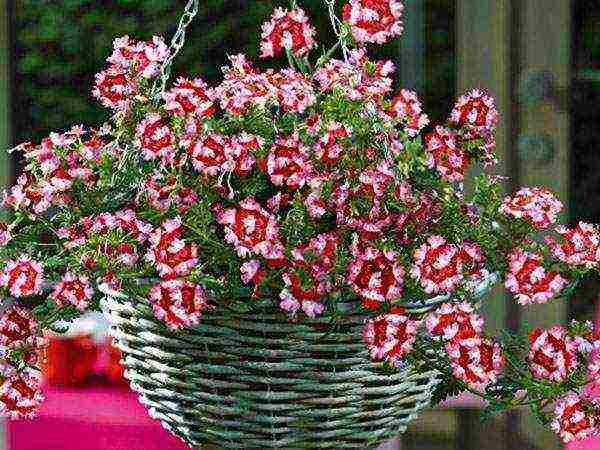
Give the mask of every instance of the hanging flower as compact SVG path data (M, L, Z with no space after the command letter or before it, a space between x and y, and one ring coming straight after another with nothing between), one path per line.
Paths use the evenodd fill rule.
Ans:
M136 132L136 137L144 159L149 160L160 158L165 163L169 163L173 161L175 151L173 134L168 125L166 125L160 115L156 113L151 113L137 125Z
M82 311L88 307L93 295L93 290L86 276L78 276L68 272L55 287L51 297L59 306L65 306L69 304L73 305L78 309Z
M343 156L345 152L344 140L349 140L352 130L343 124L335 121L329 123L326 130L321 136L314 147L315 157L328 166L335 166Z
M449 181L462 181L470 162L469 155L458 146L455 132L437 125L434 132L425 136L425 144L426 150L429 154L429 158L427 162L428 167L433 168L435 167L442 177Z
M414 251L414 257L415 261L411 270L411 274L415 280L419 281L426 293L451 293L464 281L470 282L474 279L480 279L488 272L483 268L484 256L479 247L473 244L465 242L460 246L448 243L444 237L435 235L429 237L427 241Z
M311 82L306 76L292 69L283 69L283 70L271 76L269 80L273 87L275 94L280 105L285 112L292 112L302 114L311 106L316 102L316 95Z
M472 388L479 390L483 390L489 385L497 382L504 366L504 359L500 345L487 338L483 338L478 336L465 342L458 340L452 340L446 344L446 351L451 362L454 376L458 379L463 381Z
M411 137L416 137L429 123L429 119L427 115L422 112L422 106L415 92L403 88L392 100L391 109L391 114L402 124L407 135Z
M311 239L307 245L297 247L292 250L293 261L296 266L306 268L319 285L319 290L322 292L329 289L329 280L328 276L336 264L337 251L339 243L339 239L337 233L324 233L318 235Z
M132 97L138 88L132 81L128 79L126 71L118 67L113 66L95 75L95 82L92 91L92 95L104 106L111 109L119 111L128 111L130 107Z
M564 226L557 227L556 230L561 239L557 242L553 237L548 237L547 242L551 249L553 255L562 262L571 266L584 266L588 269L592 269L598 266L600 259L600 236L597 229L593 225L583 222L579 222L576 227L570 229Z
M0 222L0 247L3 247L7 245L12 239L12 235L10 230L7 224L3 222Z
M237 252L240 257L246 257L253 254L263 255L265 257L271 256L271 251L275 251L280 257L283 257L283 250L277 243L279 239L279 227L276 218L261 207L259 203L253 198L248 198L239 202L238 207L222 211L218 211L217 216L217 222L225 227L225 240L235 246ZM276 248L273 249L274 242Z
M309 23L309 21L303 9L297 8L290 10L280 8L276 8L273 13L270 20L262 25L261 58L273 57L277 57L283 53L284 49L290 50L295 56L300 57L304 56L314 47L316 30Z
M266 274L266 272L261 268L261 264L258 260L254 259L249 261L244 262L240 267L241 278L243 283L247 284L251 283L255 285L255 289L253 295L256 298L259 294L259 286L262 282Z
M2 378L2 383L0 386L0 415L11 420L30 419L34 418L41 403L44 399L40 386L42 381L41 373L25 367L22 371L12 373Z
M135 41L126 36L115 39L113 45L114 49L112 54L107 61L114 66L121 68L128 71L135 76L140 76L147 79L154 78L159 74L162 63L166 60L169 55L169 50L162 37L154 36L150 42Z
M368 247L364 249L355 249L353 253L354 258L347 267L348 281L353 290L362 297L363 304L366 308L378 310L383 302L396 300L402 296L404 281L404 270L395 251L382 251L372 247Z
M12 306L4 312L0 318L0 346L5 349L26 351L39 349L44 342L38 324L30 311L24 308L17 306Z
M280 295L281 300L280 305L281 309L289 313L291 317L294 317L299 309L302 309L307 316L313 318L321 314L324 310L324 306L321 301L324 292L320 292L313 279L309 286L304 285L299 276L295 273L284 273L282 276L285 286Z
M270 150L267 159L267 171L273 184L277 186L281 186L285 185L291 189L297 189L306 183L313 170L310 160L310 152L308 147L302 143L296 134L286 138L282 137L277 138Z
M227 170L232 170L235 163L229 159L226 154L227 150L231 145L231 141L229 137L217 134L209 134L203 136L189 147L189 152L193 166L196 170L204 175L214 177Z
M412 319L401 311L395 313L380 315L372 319L366 319L363 331L363 338L371 355L374 360L384 360L398 368L402 368L402 358L412 351L420 323Z
M598 428L598 418L596 414L590 414L589 410L591 406L589 402L574 394L569 394L557 402L554 409L554 419L551 423L552 429L559 435L563 442L568 443L577 440L582 440L594 435L598 435L600 430Z
M402 34L403 30L403 25L401 20L404 6L399 0L350 0L344 5L343 12L343 19L350 24L352 34L355 40L359 43L372 43L383 44L393 38Z
M248 62L246 56L241 54L228 57L232 65L223 68L225 76L223 82L214 89L215 97L219 99L220 103L222 109L234 115L239 115L243 113L251 106L264 107L271 102L275 101L273 93L274 89L266 75L261 73Z
M42 266L39 262L32 260L30 256L24 255L16 260L7 260L4 270L0 276L0 285L8 288L11 295L18 298L39 294L42 292L43 280L43 270Z
M430 335L434 337L440 336L446 341L456 341L461 343L461 345L468 345L472 343L483 333L484 320L480 315L476 314L473 305L467 302L461 302L459 303L444 303L435 310L428 314L425 320L426 327Z
M568 335L566 330L560 326L554 326L548 329L539 328L530 333L529 338L531 346L528 356L530 367L533 374L536 378L548 380L554 382L559 382L564 380L578 367L577 352L577 346L573 338Z
M558 273L552 271L548 271L542 266L543 259L542 255L535 253L527 252L520 249L514 249L509 256L509 271L506 276L505 287L514 294L518 303L522 305L526 305L536 303L540 304L545 303L560 292L567 285L567 280Z
M499 115L495 105L494 99L481 90L477 89L473 90L462 96L458 100L451 113L450 121L460 127L469 127L469 131L476 131L478 136L483 136L487 130L492 130L497 126Z
M550 190L540 187L523 187L512 197L507 197L503 202L499 211L507 216L510 216L528 221L531 225L537 229L544 229L556 222L557 216L563 207L562 203L554 196Z
M166 323L170 328L175 330L196 325L201 321L202 315L205 310L210 309L206 293L202 286L186 281L174 279L174 280L162 281L153 286L149 293L149 299L153 307L154 313L158 319Z
M187 275L197 265L197 244L187 243L182 239L183 235L183 227L180 217L165 221L160 228L156 229L150 236L150 248L145 258L154 265L160 277L167 280L173 279Z
M217 111L214 102L214 95L212 91L204 81L200 78L196 78L192 80L180 77L175 84L170 90L163 93L163 99L165 102L165 109L176 116L182 117L190 115L199 118L204 118L212 116Z

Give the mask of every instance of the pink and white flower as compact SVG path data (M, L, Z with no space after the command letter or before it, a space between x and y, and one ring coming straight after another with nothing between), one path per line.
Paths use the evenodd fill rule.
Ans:
M326 130L314 146L315 157L328 166L335 166L343 156L346 150L343 141L350 138L352 131L350 128L341 123L333 121L329 123Z
M550 190L542 187L523 187L512 197L505 198L499 210L504 215L528 221L531 225L537 229L544 229L556 222L558 213L562 210L563 206L561 202L556 198Z
M173 162L175 154L175 145L173 133L167 124L163 120L159 114L155 113L151 113L137 125L136 132L136 137L138 145L142 152L144 159L149 160L160 158L165 163L169 163Z
M484 321L482 317L476 313L473 305L467 302L462 302L458 303L445 303L427 315L425 322L426 327L430 335L436 337L440 337L446 341L457 341L464 345L474 344L476 338L480 337L483 333Z
M471 132L476 131L478 135L483 136L484 132L494 130L498 123L499 115L495 105L494 99L481 90L477 89L476 88L459 98L450 115L450 121L460 127L468 127Z
M107 61L114 66L127 70L130 74L148 79L155 77L159 74L162 64L169 55L169 50L162 37L154 36L150 42L136 41L129 38L129 35L114 39L113 48L113 52Z
M293 135L289 137L278 137L270 150L267 159L267 171L273 184L277 186L286 186L291 189L297 189L305 185L313 171L309 148L301 142L297 135Z
M324 310L324 306L321 300L323 296L326 292L320 292L320 289L316 286L311 287L303 285L299 276L295 273L286 272L282 276L285 285L284 289L280 292L280 308L287 312L291 317L295 317L298 310L302 309L307 316L313 318L321 314Z
M570 229L564 226L557 227L556 231L560 237L558 242L550 236L547 240L553 255L559 260L571 266L584 266L588 269L592 269L598 266L600 259L600 235L595 226L584 222L579 222L574 228Z
M280 105L285 112L303 113L316 102L316 95L312 84L306 76L292 69L283 69L283 70L270 76L269 80L273 87L274 93Z
M433 168L435 167L442 177L449 181L462 181L470 162L469 155L463 150L459 146L457 142L457 136L455 132L441 126L437 126L434 132L425 136L425 144L426 150L429 154L429 158L427 162L428 167Z
M391 114L401 122L407 135L411 137L417 136L429 123L429 119L427 115L422 112L422 105L418 98L416 93L407 89L403 89L392 99L391 110Z
M129 111L132 96L136 93L138 86L128 78L127 73L123 68L112 66L107 69L96 74L92 95L104 106L111 109L119 111Z

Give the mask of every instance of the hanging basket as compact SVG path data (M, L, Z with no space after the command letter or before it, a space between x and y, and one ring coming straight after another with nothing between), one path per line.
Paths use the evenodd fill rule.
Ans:
M326 316L292 323L285 314L239 314L218 310L203 317L201 325L174 333L155 318L151 308L145 299L132 299L104 288L106 297L101 304L112 326L112 334L123 356L126 377L151 416L161 421L164 427L195 449L201 449L203 444L213 444L220 448L368 448L404 432L409 422L429 404L433 388L440 382L436 371L418 373L410 368L392 373L370 358L362 339L363 315L345 314L342 324L331 331L331 318ZM428 301L411 303L407 310L414 314L423 314L449 298L441 295ZM475 291L475 297L482 297L497 280L492 275Z

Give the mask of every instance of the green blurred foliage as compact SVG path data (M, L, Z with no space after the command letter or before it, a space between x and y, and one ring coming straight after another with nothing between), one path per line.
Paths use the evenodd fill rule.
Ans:
M178 18L187 1L153 0L122 0L118 1L98 0L14 0L16 47L16 99L15 138L17 142L40 139L51 131L64 129L73 124L100 125L108 116L108 112L95 102L90 93L95 73L103 69L105 60L111 51L113 38L127 34L136 39L148 39L155 35L162 35L168 41L175 32ZM261 25L269 16L274 6L288 6L285 0L202 0L198 15L192 24L186 45L177 59L173 73L174 77L185 74L190 76L201 75L212 84L218 82L221 66L227 63L227 54L245 52L253 58L257 56ZM427 77L424 96L426 109L433 110L434 117L447 113L453 92L454 78L453 36L450 30L454 27L449 0L427 0ZM319 42L327 47L333 40L322 0L301 0L302 4L319 32ZM397 40L377 49L375 55L380 58L391 58L398 62L399 44ZM259 61L262 67L280 64L284 61Z

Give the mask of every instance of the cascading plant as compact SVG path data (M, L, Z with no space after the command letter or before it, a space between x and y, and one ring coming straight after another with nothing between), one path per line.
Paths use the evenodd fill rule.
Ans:
M105 69L96 75L92 95L114 114L109 122L96 129L78 125L35 144L27 142L15 148L26 161L15 185L4 191L0 246L0 284L5 301L0 326L1 366L0 411L10 418L33 417L42 399L37 362L44 330L59 330L58 323L99 307L98 283L148 300L158 319L173 330L195 326L216 309L279 311L297 322L329 312L344 318L336 306L340 298L356 297L355 307L364 315L364 343L373 359L395 371L411 364L418 370L438 369L445 379L433 394L435 401L466 390L487 400L489 413L527 405L567 442L600 432L599 408L587 393L598 381L600 362L595 356L600 339L588 323L532 330L527 337L506 332L497 338L487 337L472 294L479 285L502 280L520 306L565 300L581 278L597 272L600 261L599 230L583 222L572 228L555 225L563 205L544 187L526 187L504 198L501 178L490 173L496 161L494 131L500 117L491 96L477 88L458 98L445 123L430 125L415 91L393 89L394 64L369 58L367 48L401 35L403 4L396 0L349 0L338 17L333 0L324 2L338 41L331 49L320 49L307 14L293 1L290 9L277 8L262 28L261 58L288 57L288 68L261 70L243 54L231 55L220 85L181 76L168 86L169 66L182 44L167 46L159 36L143 43L126 36L116 39ZM449 300L422 318L408 314L404 304L447 293ZM482 174L472 178L472 195L466 195L462 184L471 166L483 166Z

